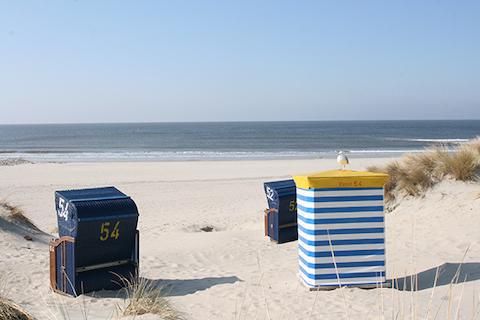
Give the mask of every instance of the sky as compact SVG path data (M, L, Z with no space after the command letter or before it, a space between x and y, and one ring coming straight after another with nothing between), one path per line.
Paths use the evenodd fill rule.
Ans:
M160 122L213 121L361 120L400 119L480 119L480 1L211 1L0 1L0 123Z

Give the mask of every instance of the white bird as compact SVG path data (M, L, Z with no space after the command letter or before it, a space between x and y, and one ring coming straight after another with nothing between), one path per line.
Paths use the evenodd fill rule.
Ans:
M346 166L347 165L349 164L349 160L348 158L343 151L339 151L338 153L337 151L337 163L341 165L342 166L342 170L344 170Z

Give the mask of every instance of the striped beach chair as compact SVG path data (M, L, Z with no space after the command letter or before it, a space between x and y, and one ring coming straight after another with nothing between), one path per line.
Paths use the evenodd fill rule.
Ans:
M298 239L299 276L304 284L311 289L325 289L343 286L374 287L383 285L385 281L385 236L384 213L384 192L383 188L388 179L386 174L345 170L333 170L311 174L294 176L297 189Z

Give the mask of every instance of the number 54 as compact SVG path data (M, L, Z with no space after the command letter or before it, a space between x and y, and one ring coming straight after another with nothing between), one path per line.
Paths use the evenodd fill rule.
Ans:
M291 202L290 200L289 207L289 211L292 212L296 211L297 207L296 202L297 201L293 200Z
M110 222L105 222L101 224L100 233L100 239L101 241L105 241L109 239L113 239L117 240L119 237L119 227L120 221L117 221L114 226L112 231L110 233Z

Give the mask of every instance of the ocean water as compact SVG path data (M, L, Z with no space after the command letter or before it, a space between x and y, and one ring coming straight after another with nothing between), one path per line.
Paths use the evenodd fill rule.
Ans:
M395 156L407 152L418 152L433 144L455 145L480 135L480 120L463 120L461 121L341 121L293 122L227 122L205 123L141 123L105 124L5 125L0 125L0 159L9 158L22 158L33 161L145 161L243 159L332 158L337 150L345 150L360 157Z

